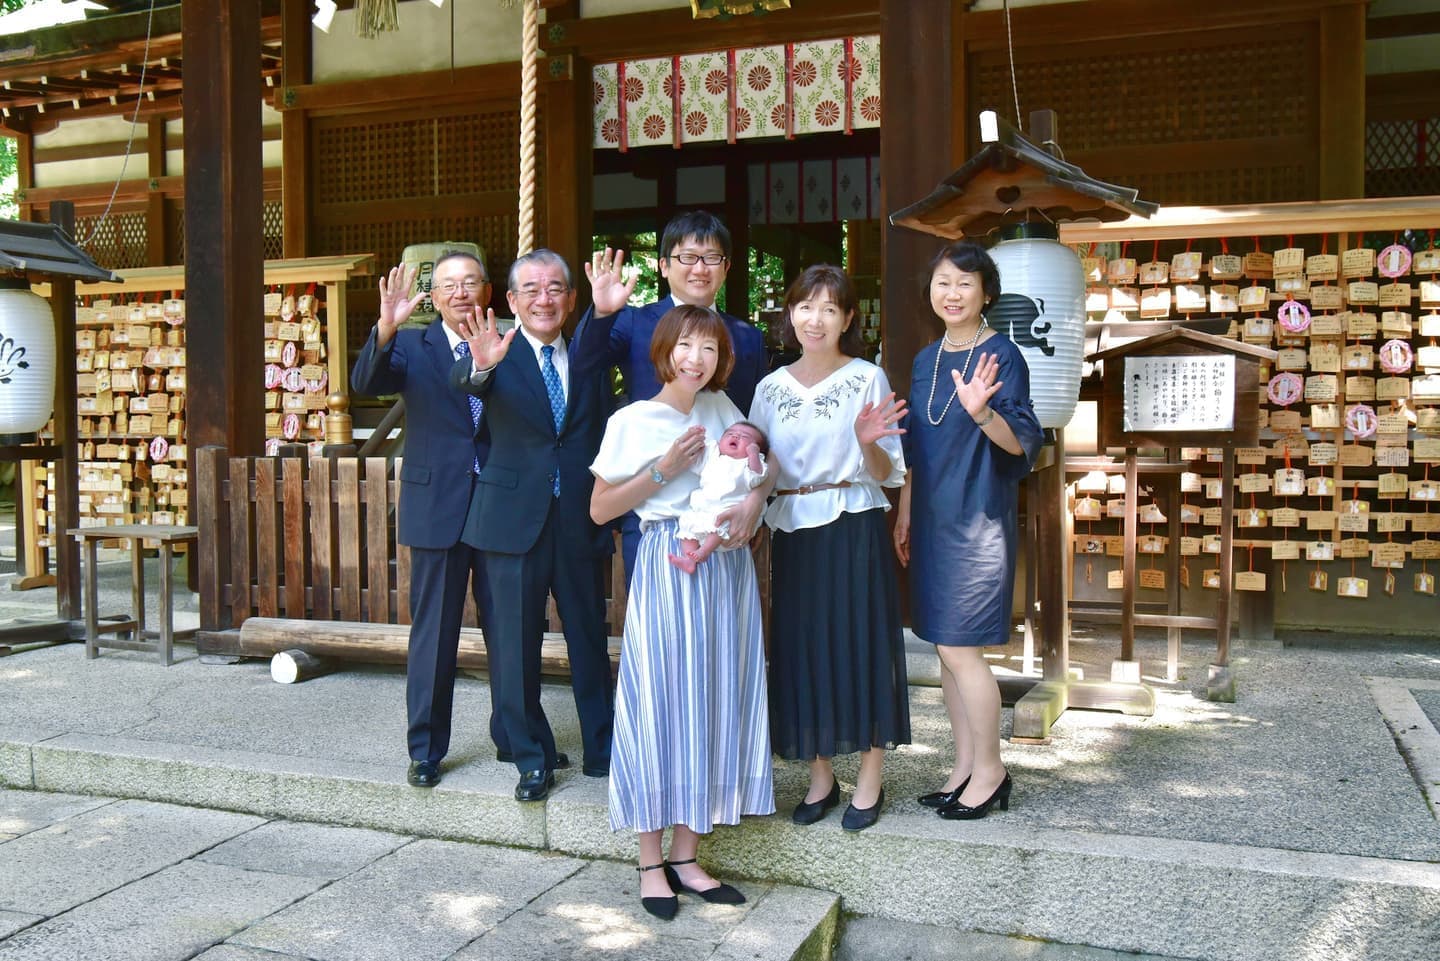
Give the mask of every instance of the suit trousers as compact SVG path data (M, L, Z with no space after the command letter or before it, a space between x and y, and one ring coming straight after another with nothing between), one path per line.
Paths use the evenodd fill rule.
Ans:
M410 626L407 664L408 747L411 760L440 762L448 753L451 736L453 698L459 633L464 611L466 590L471 588L481 617L490 608L481 552L461 542L448 549L411 548ZM500 751L509 749L496 713L490 719L491 735Z
M554 594L565 635L586 769L608 769L613 717L613 691L604 614L604 558L593 554L591 545L580 547L559 528L553 503L534 546L522 555L483 551L485 576L490 597L500 600L486 608L486 634L489 639L490 675L495 704L520 772L554 767L556 749L553 733L541 703L541 645L545 628L547 592Z

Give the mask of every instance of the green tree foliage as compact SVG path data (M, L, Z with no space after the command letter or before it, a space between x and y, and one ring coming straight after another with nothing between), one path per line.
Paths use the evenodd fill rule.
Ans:
M8 136L0 136L0 217L14 219L18 214L18 206L15 202L13 193L16 187L17 149L15 140ZM31 0L0 0L0 13L14 12Z

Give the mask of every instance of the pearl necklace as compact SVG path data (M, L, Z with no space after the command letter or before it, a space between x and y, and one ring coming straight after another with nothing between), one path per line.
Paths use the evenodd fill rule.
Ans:
M952 390L938 418L932 414L933 405L940 366L940 359L943 352L942 348L937 348L935 364L927 407L927 419L931 426L939 426L946 415L956 397L956 392ZM989 325L984 315L973 337L966 343L961 344L950 341L947 330L942 335L943 343L958 350L969 350L961 372L962 383L968 373L977 343Z

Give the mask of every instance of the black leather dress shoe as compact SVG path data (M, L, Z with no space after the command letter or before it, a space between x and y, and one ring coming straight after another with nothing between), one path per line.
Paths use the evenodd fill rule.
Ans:
M961 784L951 791L941 791L933 792L922 795L917 798L918 803L927 807L937 809L949 806L955 803L968 785L970 780L968 776Z
M568 756L565 752L557 752L554 761L551 766L551 770L567 770L570 766L570 760ZM502 763L514 763L514 757L512 752L499 750L497 748L496 756L496 760Z
M412 761L409 766L407 774L407 780L410 785L425 788L432 788L439 784L441 780L438 761Z
M539 801L545 798L554 784L554 776L552 771L541 769L522 773L515 789L515 798L519 801Z
M597 778L604 778L609 776L610 770L609 761L602 764L597 764L585 763L582 767L583 774L588 777Z

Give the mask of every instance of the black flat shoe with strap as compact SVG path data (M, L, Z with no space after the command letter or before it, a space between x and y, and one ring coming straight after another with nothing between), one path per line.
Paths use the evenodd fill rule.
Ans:
M651 915L666 921L672 920L678 912L678 899L673 893L669 896L647 897L642 895L641 899L642 907ZM664 868L668 881L670 872L668 866L664 861L653 865L636 867L637 872L647 872Z
M688 887L670 865L696 864L696 858L665 862L665 874L673 890L697 896L708 903L736 905L746 903L746 898L739 890L728 884L721 882L714 888L700 890Z

